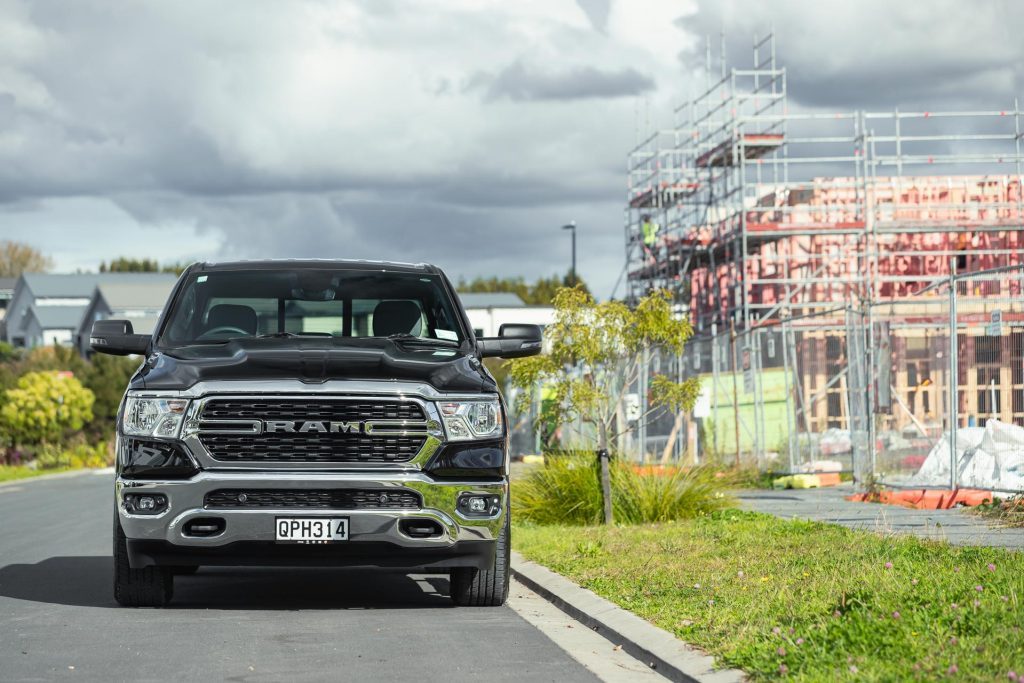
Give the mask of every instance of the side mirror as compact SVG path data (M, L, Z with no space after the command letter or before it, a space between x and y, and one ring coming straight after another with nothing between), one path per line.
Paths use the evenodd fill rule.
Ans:
M499 329L499 337L484 337L477 340L480 357L499 357L508 359L538 355L542 349L542 332L539 325L525 324L502 324Z
M113 355L143 355L148 352L151 341L151 336L142 334L134 334L132 323L127 320L102 320L94 322L90 336L90 347L96 352Z

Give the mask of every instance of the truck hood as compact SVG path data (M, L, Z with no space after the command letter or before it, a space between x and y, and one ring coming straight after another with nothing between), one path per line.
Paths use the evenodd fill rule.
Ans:
M132 380L130 388L153 390L185 390L200 382L242 380L297 380L312 384L320 384L332 380L406 381L427 383L439 391L497 392L496 383L475 355L464 347L419 346L381 338L344 339L320 337L292 337L288 338L240 339L221 344L201 344L158 350L149 357Z

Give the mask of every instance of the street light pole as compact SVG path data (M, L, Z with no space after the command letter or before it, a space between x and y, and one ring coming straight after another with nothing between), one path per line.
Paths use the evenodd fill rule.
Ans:
M577 282L576 269L576 225L575 221L571 221L570 223L562 226L562 230L571 230L571 261L570 282L571 286L575 286Z

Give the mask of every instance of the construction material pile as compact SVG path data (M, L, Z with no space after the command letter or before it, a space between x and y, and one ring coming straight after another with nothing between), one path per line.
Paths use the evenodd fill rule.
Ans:
M956 450L957 486L1013 492L1024 492L1024 428L990 418L984 428L978 427L959 428L956 433ZM947 432L932 449L918 471L907 483L917 486L949 487L951 481L950 472L951 464L949 436Z

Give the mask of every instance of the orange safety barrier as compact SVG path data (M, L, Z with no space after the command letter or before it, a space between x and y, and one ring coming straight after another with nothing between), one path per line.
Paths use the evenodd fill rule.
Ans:
M992 502L993 496L990 491L975 489L964 489L958 488L951 490L938 489L888 490L850 495L845 498L850 501L876 503L891 504L918 509L948 509L956 507L981 505Z
M815 473L819 480L819 485L823 487L826 486L835 486L841 483L840 473Z
M657 465L632 465L635 472L642 475L657 476L671 476L677 473L680 468L675 466Z

